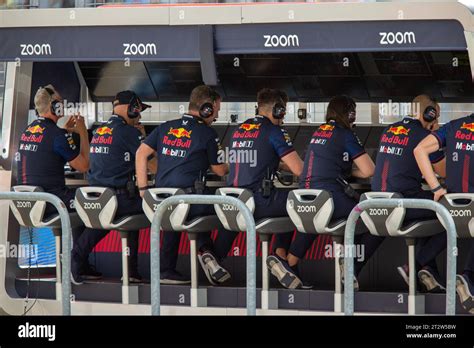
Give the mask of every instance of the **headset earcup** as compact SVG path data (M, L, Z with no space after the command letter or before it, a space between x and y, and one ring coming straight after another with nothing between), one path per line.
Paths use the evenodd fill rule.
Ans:
M59 117L60 117L64 116L64 112L62 103L56 100L55 100L51 102L51 113L56 116ZM60 111L59 113L57 112Z
M127 111L127 115L131 120L140 116L140 112L135 111L136 109L137 97L134 95L130 101L128 107Z
M286 108L283 104L279 103L277 103L273 106L272 111L272 116L276 119L283 119L286 114Z
M423 115L423 119L427 122L431 122L435 121L437 117L437 113L436 109L432 106L428 106L424 111Z
M199 112L200 116L203 118L208 118L214 114L214 107L212 103L205 103L200 107Z

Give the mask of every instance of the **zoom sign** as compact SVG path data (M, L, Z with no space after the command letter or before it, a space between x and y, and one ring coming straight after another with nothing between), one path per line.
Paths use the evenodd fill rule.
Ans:
M380 44L383 45L392 45L396 44L400 45L405 44L415 44L416 42L416 37L414 32L379 32L380 40Z
M52 55L52 51L51 46L52 45L43 43L44 44L20 44L20 50L21 48L20 55L23 56L39 56Z
M156 55L157 53L157 49L156 44L152 43L123 43L124 51L123 49L123 54L127 56L133 56Z
M267 47L299 47L299 39L298 35L293 34L291 35L263 35L264 41L265 39L264 46Z

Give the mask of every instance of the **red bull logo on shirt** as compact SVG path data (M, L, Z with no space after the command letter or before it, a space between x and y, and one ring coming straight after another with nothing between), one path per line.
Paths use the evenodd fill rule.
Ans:
M34 125L36 126L31 126L27 128L26 132L28 132L32 134L43 134L43 132L45 128L38 125Z
M104 126L96 129L95 133L101 136L106 135L112 135L113 129L106 126Z
M113 140L113 135L112 137L113 129L106 126L104 126L96 129L95 134L91 141L91 144L103 144L108 145L112 144ZM98 153L100 152L96 152L94 153Z
M326 131L333 131L335 127L336 126L328 124L324 124L319 126L319 130Z
M244 123L238 128L243 129L246 131L258 130L260 126L260 124L256 124Z
M468 123L470 124L463 123L463 126L462 124L461 129L466 129L472 132L474 132L474 123Z
M410 129L408 129L403 126L397 126L395 127L390 127L387 132L388 133L392 133L396 135L408 135L410 131Z
M185 137L190 139L192 131L189 131L184 128L172 128L172 126L168 132L168 135L172 135L177 138L180 138Z

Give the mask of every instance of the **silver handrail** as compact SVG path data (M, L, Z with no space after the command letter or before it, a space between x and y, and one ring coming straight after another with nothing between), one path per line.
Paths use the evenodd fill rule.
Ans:
M50 203L57 209L61 221L62 233L62 282L61 291L62 313L64 315L71 315L71 303L70 305L71 289L70 277L71 269L71 242L72 230L68 211L63 201L53 194L42 192L0 192L0 200L9 200L16 201L20 200L43 201Z
M255 222L252 214L246 205L240 200L234 197L228 196L204 195L179 195L169 197L163 200L159 205L154 215L151 227L151 248L150 252L151 264L151 303L152 315L160 315L160 252L159 248L161 219L165 211L172 205L185 204L228 204L234 206L241 211L246 222L247 230L247 303L247 315L256 315L256 231Z
M345 244L348 250L354 250L354 234L357 221L364 210L371 208L395 208L399 207L431 210L436 212L443 221L447 232L447 263L446 310L446 315L455 315L456 294L455 285L456 267L457 245L457 238L455 225L453 219L446 208L440 204L432 200L424 199L392 199L372 199L359 202L352 210L348 218L345 231ZM354 287L352 281L345 281L344 306L344 315L354 315ZM352 279L354 274L354 261L352 255L345 253L344 258L344 279Z

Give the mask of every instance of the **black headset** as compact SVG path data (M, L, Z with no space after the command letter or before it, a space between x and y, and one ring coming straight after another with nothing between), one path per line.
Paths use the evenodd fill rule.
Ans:
M47 88L41 87L39 88L42 89L46 90L49 95L51 100L50 105L50 110L52 114L58 117L60 117L64 116L64 115L63 111L62 113L58 115L56 111L58 110L62 110L63 106L61 101L57 100L53 100L52 98L55 93L55 91L50 88L46 87ZM35 109L36 116L40 116L36 108Z
M201 105L199 109L199 113L200 117L206 119L210 117L214 114L214 105L216 101L216 94L214 90L212 88L208 87L208 93L209 97L211 100L211 102L206 102Z
M438 118L438 113L435 107L431 105L430 105L426 107L423 113L423 118L426 122L430 123L434 121ZM433 104L435 104L437 103L436 99L429 97Z
M286 113L286 108L283 102L283 100L278 101L280 102L275 103L272 109L272 114L273 118L278 119L282 119L285 117Z
M134 94L131 99L129 103L127 111L127 115L130 119L134 119L139 117L141 113L141 104L140 100L136 94Z

